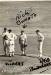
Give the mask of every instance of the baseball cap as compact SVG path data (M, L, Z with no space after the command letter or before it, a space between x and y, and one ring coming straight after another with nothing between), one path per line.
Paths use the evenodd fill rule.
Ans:
M36 32L40 32L40 30L36 30Z

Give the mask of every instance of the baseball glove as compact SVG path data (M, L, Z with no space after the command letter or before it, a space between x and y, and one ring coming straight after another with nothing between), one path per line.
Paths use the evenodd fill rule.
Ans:
M3 38L5 40L9 39L8 38L6 34Z

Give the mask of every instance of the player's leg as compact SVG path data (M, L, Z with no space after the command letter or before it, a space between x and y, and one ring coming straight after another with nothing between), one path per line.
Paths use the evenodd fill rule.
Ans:
M3 44L4 56L6 54L5 51L5 40L3 38Z
M14 56L14 50L12 53L12 56Z
M9 56L11 57L12 56L11 49L9 46Z
M10 52L9 54L10 58L12 56L12 52Z
M3 43L4 55L6 55L5 48L5 40L3 38Z
M39 40L37 45L38 53L39 58L40 56L40 44Z
M24 47L23 53L24 51L24 56L26 56L25 50L26 52L26 46L24 44L24 46L23 49Z
M4 46L5 56L7 55L7 41L5 40L4 42Z
M22 43L20 46L22 53L21 55L23 55L23 50Z
M25 54L24 49L23 47L23 56Z
M14 56L15 51L14 44L12 46L12 56Z
M22 53L21 55L24 55L24 49L23 44L20 44L20 46Z
M24 46L24 42L22 45L23 56L25 53Z
M23 55L25 56L26 55L25 52L26 48L24 44L23 47Z
M6 45L4 45L4 47L5 57L7 54L6 49Z
M5 40L6 44L5 43L5 48L6 52L5 50L6 56L8 54L9 44L8 46L9 42L8 40Z
M42 57L42 50L43 42L40 42L40 57Z
M12 56L12 52L11 45L10 43L9 50L9 56L11 57Z

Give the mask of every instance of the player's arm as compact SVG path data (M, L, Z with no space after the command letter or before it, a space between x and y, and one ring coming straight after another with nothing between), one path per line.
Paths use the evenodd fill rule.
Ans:
M5 35L5 33L2 33L2 37L6 36Z
M25 35L25 46L27 46L27 35Z
M3 39L7 40L8 38L6 33L3 33L2 36Z
M17 39L17 35L14 34L14 39L16 40Z

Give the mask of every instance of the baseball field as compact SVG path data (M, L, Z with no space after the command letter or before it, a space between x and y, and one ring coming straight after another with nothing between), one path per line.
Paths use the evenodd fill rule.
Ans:
M51 66L49 66L33 71L30 72L29 69L29 67L38 65L40 64L39 61L38 57L39 53L37 46L37 41L36 32L35 34L36 29L40 29L40 30L43 34L45 37L43 47L43 56L46 56L51 57L51 1L44 1L46 2L42 1L43 2L39 1L36 2L32 1L34 2L30 1L27 2L23 1L25 2L21 1L23 2L19 1L21 2L17 1L19 2L13 2L9 1L11 2L0 2L0 75L7 75L11 74L9 75L25 74L51 74ZM3 28L6 27L9 29L12 29L14 33L18 36L17 40L15 42L15 56L13 57L6 57L4 56L3 43L2 36ZM19 10L20 11L24 12L26 8L27 9L30 9L28 8L32 8L33 11L36 15L36 17L34 17L28 21L25 22L19 25L16 24L16 17L18 12L19 14ZM24 30L27 35L27 39L28 39L27 41L28 45L26 51L26 56L21 56L21 52L22 53L20 49L19 42L19 36L20 32L23 28L22 27L25 23L27 26L28 27L24 28ZM15 65L7 65L7 66L4 64L10 60L20 62L24 62L23 66Z

